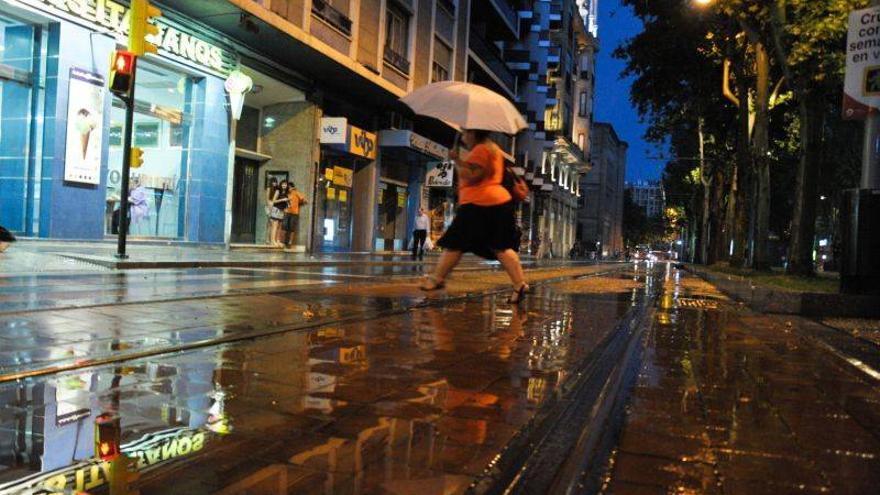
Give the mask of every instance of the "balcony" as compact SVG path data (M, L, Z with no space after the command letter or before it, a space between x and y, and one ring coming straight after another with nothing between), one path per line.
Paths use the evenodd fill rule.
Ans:
M394 50L387 46L385 46L383 54L383 60L388 64L408 75L410 70L410 61L404 56L395 52Z
M506 21L511 29L516 30L518 23L518 15L515 9L511 5L508 0L489 0L495 9Z
M312 14L349 36L352 34L352 21L342 13L334 8L324 0L313 0L312 7Z
M485 40L479 36L471 32L470 41L470 49L510 92L514 92L516 87L516 79L502 58L500 50L493 44Z

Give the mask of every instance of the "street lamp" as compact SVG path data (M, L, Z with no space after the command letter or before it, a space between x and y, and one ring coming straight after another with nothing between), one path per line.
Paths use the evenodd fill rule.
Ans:
M707 6L711 4L715 0L694 0L695 3L700 6Z

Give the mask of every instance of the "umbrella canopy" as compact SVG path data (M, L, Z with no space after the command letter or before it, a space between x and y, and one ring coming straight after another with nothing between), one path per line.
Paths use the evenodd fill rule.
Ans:
M443 81L423 86L400 99L417 114L436 118L454 127L462 129L486 130L510 134L515 134L527 127L526 121L509 99L482 86L465 82L451 81Z

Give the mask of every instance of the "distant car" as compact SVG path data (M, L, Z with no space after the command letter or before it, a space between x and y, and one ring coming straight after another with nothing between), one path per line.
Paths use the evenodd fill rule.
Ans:
M670 261L671 257L669 253L665 251L652 251L648 254L648 258L652 261Z

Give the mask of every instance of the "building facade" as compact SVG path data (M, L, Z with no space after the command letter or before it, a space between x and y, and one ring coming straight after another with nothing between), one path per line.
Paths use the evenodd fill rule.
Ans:
M639 181L627 184L627 188L631 190L634 202L642 208L648 218L659 218L663 216L665 208L665 194L661 181Z
M406 248L419 207L431 210L436 237L451 220L457 195L452 181L428 180L449 165L443 163L455 132L436 121L413 116L398 98L426 83L450 79L480 83L514 100L528 117L530 129L516 137L496 136L507 157L531 181L535 196L520 212L530 241L548 235L559 254L574 241L579 175L587 170L592 101L595 1L439 0L248 0L205 2L160 0L158 52L139 61L133 144L145 150L145 166L131 171L139 208L132 216L130 239L244 245L266 244L269 221L265 202L269 181L290 180L306 198L296 237L300 249L319 251L392 251ZM19 235L53 239L110 240L118 230L124 112L121 102L105 90L109 54L125 42L126 1L0 0L0 99L0 146L2 150L0 223Z
M520 11L522 37L508 53L509 64L519 75L518 103L529 123L529 130L521 135L517 142L518 163L523 166L527 180L532 184L533 198L523 209L522 222L528 235L531 252L559 256L567 255L575 240L580 176L589 170L590 123L592 119L595 56L598 46L596 39L588 30L581 12L587 5L571 0L544 2L524 2L524 10Z
M577 239L585 251L596 251L601 257L615 256L624 251L622 229L626 160L628 144L619 138L611 124L598 122L593 124L591 158L592 170L581 178L581 195L579 199Z

